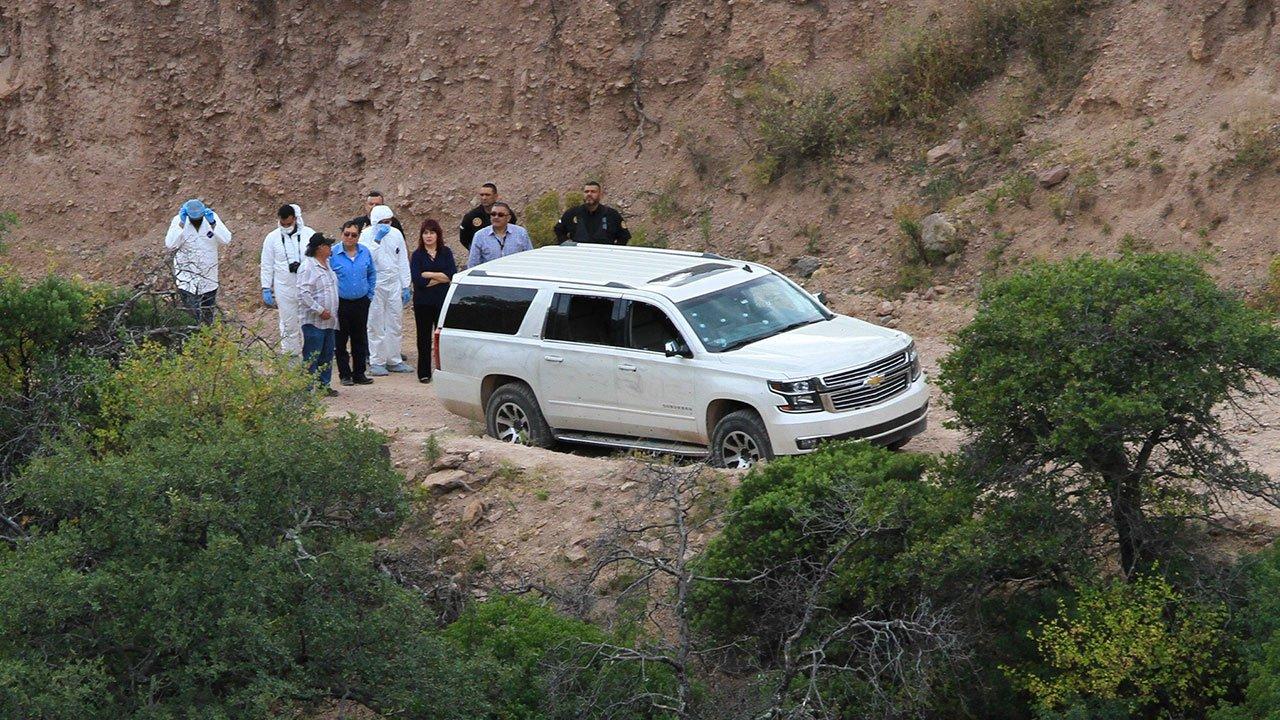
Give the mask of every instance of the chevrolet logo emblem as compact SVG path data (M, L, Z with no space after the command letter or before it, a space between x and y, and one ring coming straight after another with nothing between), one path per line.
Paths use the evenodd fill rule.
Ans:
M874 388L879 386L886 380L886 376L882 374L868 376L864 382L865 386Z

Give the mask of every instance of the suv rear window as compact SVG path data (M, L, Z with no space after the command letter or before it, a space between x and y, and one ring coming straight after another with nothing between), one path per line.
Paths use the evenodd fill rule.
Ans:
M454 292L443 324L443 328L487 332L509 335L516 334L537 292L535 288L510 287L487 285L459 285Z

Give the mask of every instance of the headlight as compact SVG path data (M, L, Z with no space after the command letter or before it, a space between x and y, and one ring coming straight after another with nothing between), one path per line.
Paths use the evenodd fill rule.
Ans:
M768 385L771 391L782 396L787 400L786 404L777 406L781 411L789 413L797 413L816 412L823 409L821 399L816 392L817 380L804 380L800 381L770 381Z
M803 380L794 382L774 381L769 382L770 390L776 393L786 395L806 393L810 393L814 392L816 384L814 380Z
M908 361L910 365L910 377L911 383L915 381L922 375L922 370L917 350L913 340L908 347L906 352Z

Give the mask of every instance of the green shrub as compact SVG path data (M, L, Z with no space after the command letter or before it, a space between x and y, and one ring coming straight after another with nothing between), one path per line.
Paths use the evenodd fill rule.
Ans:
M556 244L557 240L554 231L554 226L558 222L563 211L561 208L559 194L554 191L550 191L540 196L530 204L526 206L521 214L522 223L528 232L534 247L541 247Z
M225 332L215 329L195 338L180 354L144 349L109 380L108 442L71 432L12 480L13 501L23 508L23 537L0 550L0 716L90 718L254 718L289 715L326 700L349 698L389 717L482 717L485 705L461 660L439 639L429 607L376 569L374 546L364 541L393 532L406 512L400 478L381 453L384 437L350 419L326 420L289 378L241 353Z
M0 378L0 482L4 481L30 457L38 454L65 429L91 422L97 411L99 383L107 373L116 348L109 342L89 344L98 326L104 298L97 288L72 280L51 276L28 284L6 269L0 269ZM10 499L0 483L0 513L18 515L18 509L6 507Z
M225 421L233 421L253 430L301 418L316 420L322 410L308 376L295 364L262 348L246 349L227 332L211 330L197 334L175 352L153 343L146 344L125 360L111 382L104 384L99 439L107 447L127 447L140 439L166 434L189 433L198 438L205 438L210 429Z
M1062 602L1057 617L1045 622L1035 637L1044 668L1031 671L1011 671L1019 685L1029 693L1043 715L1055 716L1067 708L1087 709L1091 718L1104 714L1122 717L1199 717L1226 693L1230 655L1225 645L1226 608L1184 598L1160 576L1151 575L1082 591L1070 608Z
M762 146L753 174L759 184L766 185L787 172L810 163L820 163L836 156L850 148L857 139L856 104L852 93L833 86L810 86L781 71L774 71L753 88L749 98L757 116L757 126Z
M1272 313L1280 313L1280 254L1273 258L1268 267L1267 278L1261 294L1261 304L1264 309Z
M583 203L584 199L581 191L571 191L561 195L553 190L545 193L528 205L520 215L521 225L525 227L535 248L559 243L554 232L554 227L565 210Z
M937 610L954 618L961 628L940 629L941 636L956 630L967 640L954 650L972 657L972 663L949 664L946 653L918 637L901 648L904 657L919 657L921 663L895 679L905 685L889 691L887 676L874 678L884 692L898 692L898 701L924 703L913 709L927 716L952 717L981 708L983 717L1019 717L1019 709L998 666L1025 660L1033 650L1024 634L1066 580L1091 578L1090 537L1081 524L1056 506L1056 496L1048 493L999 498L981 492L981 468L950 458L940 466L924 456L891 452L863 444L827 444L811 455L778 459L748 474L731 498L724 528L696 561L697 573L726 580L695 582L690 597L693 625L708 644L748 648L766 672L781 662L778 655L815 587L815 616L806 636L793 645L793 653L802 653L827 632L857 617L890 622ZM818 672L820 682L831 685L830 706L853 718L873 711L864 664L874 662L852 641L833 643L822 650L830 668L864 668L851 674L828 668Z
M19 226L18 216L11 211L0 211L0 252L4 251L6 247L5 241L9 233L15 228Z
M1225 166L1229 169L1238 169L1254 173L1263 171L1274 165L1280 157L1280 126L1269 119L1259 118L1240 121L1232 128L1231 135L1225 144L1229 157Z
M1024 173L1014 173L1006 178L996 192L996 198L1007 198L1027 208L1032 207L1032 200L1036 187L1035 179L1031 175Z
M1085 0L965 0L952 17L935 26L915 30L902 38L900 46L887 51L884 57L871 64L875 68L863 82L868 120L883 124L899 120L933 119L948 111L963 94L1001 71L1016 50L1025 49L1046 74L1059 75L1080 64L1064 62L1075 55L1072 21L1086 6Z
M1233 618L1232 629L1239 645L1245 668L1244 676L1241 682L1244 686L1240 702L1220 707L1211 714L1212 720L1280 720L1280 592L1280 545L1273 546L1242 561L1244 571L1244 603Z
M582 643L599 643L605 640L604 633L590 624L564 617L540 602L512 596L498 596L471 606L460 618L445 630L445 637L472 658L492 664L494 676L487 690L493 704L495 717L519 720L542 718L550 702L547 692L558 660L577 654Z
M655 195L650 205L651 214L655 220L662 222L676 218L683 214L683 209L679 203L678 196L680 185L678 178L674 178L665 184L662 190Z

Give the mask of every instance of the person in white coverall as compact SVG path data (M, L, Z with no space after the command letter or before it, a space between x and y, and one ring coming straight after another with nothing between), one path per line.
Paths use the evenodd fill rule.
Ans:
M280 206L278 213L279 226L265 237L262 247L260 265L260 277L263 301L268 307L278 307L280 344L282 354L301 358L303 343L297 286L298 271L304 259L308 242L315 232L305 225L299 205L293 204Z
M172 220L165 239L165 247L174 253L174 267L175 281L182 301L200 325L213 322L218 285L219 246L229 244L233 236L217 214L198 199L191 199L182 205L179 212Z
M362 230L359 242L371 252L376 272L376 288L368 316L368 329L370 360L369 375L384 376L391 372L413 372L414 368L405 363L401 354L403 309L411 300L411 285L408 253L403 235L390 224L394 214L386 205L377 205L370 212L371 224Z

